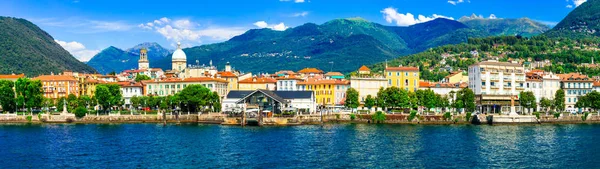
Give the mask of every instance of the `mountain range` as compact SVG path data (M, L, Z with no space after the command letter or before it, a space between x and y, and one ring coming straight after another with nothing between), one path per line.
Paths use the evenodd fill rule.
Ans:
M54 38L34 24L24 19L8 17L0 17L0 74L16 74L23 73L30 77L42 74L59 73L68 70L91 73L96 72L93 68L79 61L75 58L67 51L54 41Z
M172 51L169 50L156 43L145 42L137 45L131 48L124 50L118 48L113 46L108 47L97 54L91 59L86 63L95 68L99 72L103 74L107 74L113 72L120 72L124 70L137 69L138 65L139 55L139 51L143 48L147 49L148 58L150 62L150 67L166 67L165 62L163 62L167 56L169 56ZM166 65L170 65L170 61Z
M212 60L215 65L222 67L226 62L230 62L236 69L254 73L267 72L272 72L283 69L298 70L307 67L316 67L327 71L332 70L344 72L352 71L364 64L371 64L423 51L433 47L450 44L456 44L466 42L468 38L520 34L529 36L541 33L550 28L544 25L526 18L518 19L465 19L460 22L441 18L407 27L387 26L367 21L361 18L333 19L320 25L309 23L282 31L277 31L269 29L253 29L224 42L199 46L183 49L187 55L188 64L207 63ZM137 68L137 57L134 50L117 50L112 46L92 58L88 64L103 73ZM150 57L151 67L158 67L165 70L170 69L170 53L165 56L154 58ZM156 54L149 50L149 55L158 55L164 54L164 48Z

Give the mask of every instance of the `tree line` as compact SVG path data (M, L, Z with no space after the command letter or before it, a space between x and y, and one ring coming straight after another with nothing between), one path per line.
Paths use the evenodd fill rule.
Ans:
M426 110L430 110L434 108L440 108L445 112L448 107L454 108L454 111L464 111L471 112L475 111L475 97L474 92L470 89L464 88L456 92L454 91L450 92L448 96L443 96L434 92L433 90L429 89L424 90L420 89L413 92L409 91L394 86L386 88L380 88L376 96L367 95L364 101L364 107L370 109L374 107L385 109L408 111L412 109L426 108ZM346 91L346 97L345 106L354 109L359 107L360 103L358 99L359 95L358 91L353 88L351 88Z

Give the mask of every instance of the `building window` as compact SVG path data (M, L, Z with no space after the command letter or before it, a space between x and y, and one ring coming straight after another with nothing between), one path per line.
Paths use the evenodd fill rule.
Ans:
M388 72L388 76L392 76L391 72Z
M396 76L400 76L400 72L398 72L397 71Z
M405 72L405 76L408 76L408 72Z
M405 86L408 86L409 84L409 82L407 78L405 81Z
M392 80L390 79L388 79L388 85L391 86L392 84Z

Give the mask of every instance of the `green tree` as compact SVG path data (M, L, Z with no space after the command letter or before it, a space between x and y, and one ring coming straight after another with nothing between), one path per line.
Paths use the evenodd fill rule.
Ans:
M346 92L346 99L344 105L345 107L350 108L353 110L359 106L360 105L358 97L359 97L359 95L358 91L353 88L349 88Z
M209 99L210 101L210 96L212 92L207 88L201 85L189 85L186 87L178 94L179 98L182 102L187 104L187 108L192 111L195 112L208 105Z
M553 101L544 97L545 98L541 98L540 101L540 106L543 110L543 111L547 112L548 111L548 107L549 108L552 106L553 102Z
M43 102L43 106L46 108L47 108L48 113L50 110L48 110L52 107L54 107L54 100L50 98L44 98Z
M476 106L475 103L475 95L473 91L472 90L468 88L464 88L463 91L463 95L462 100L463 98L464 108L469 112L471 112L475 111Z
M91 104L91 100L92 98L86 95L83 95L78 98L78 107L83 107L88 108Z
M373 106L374 106L376 102L374 98L370 95L367 95L364 102L364 107L367 107L369 110L370 111Z
M96 92L95 96L99 105L101 105L104 112L106 112L107 108L109 111L113 105L118 105L121 103L122 99L122 95L120 90L120 86L116 84L102 84L96 86Z
M221 106L220 97L217 92L213 92L211 95L211 102L210 104L213 109L213 112L221 112Z
M25 78L19 78L15 83L15 92L17 96L17 100L20 107L24 107L30 110L33 108L38 108L42 107L43 98L43 94L41 81L37 80L32 80Z
M381 108L387 111L388 103L387 105L386 100L388 96L386 90L382 87L381 86L377 94L376 101L376 106Z
M73 112L75 108L77 108L79 104L77 96L74 95L76 94L69 94L67 98L67 111L69 112Z
M151 78L149 76L141 74L137 74L135 78L135 81L138 82L145 80L151 80Z
M563 89L558 89L555 94L554 105L557 111L561 112L565 110L565 94Z
M531 109L535 109L534 110L537 108L536 99L534 93L530 91L523 91L518 95L520 96L519 99L520 105L527 109L528 111L528 113L532 113Z
M62 112L64 108L64 104L66 103L66 98L62 97L58 98L57 101L56 108L58 112Z
M74 111L74 113L77 118L81 118L85 116L88 112L87 108L80 106L81 107L77 107Z
M0 105L2 106L2 110L5 112L15 112L17 107L15 99L15 93L13 89L14 85L15 84L11 81L5 80L0 80Z
M136 111L137 109L140 105L140 101L141 101L140 97L136 96L132 96L130 99L131 105Z

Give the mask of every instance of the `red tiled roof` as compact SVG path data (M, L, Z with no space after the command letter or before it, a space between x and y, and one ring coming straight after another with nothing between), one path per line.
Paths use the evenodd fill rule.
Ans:
M42 75L35 78L34 78L35 80L46 81L77 81L73 76L59 75Z
M570 73L568 74L557 74L557 76L561 78L562 81L592 81L587 75L583 75L578 73Z
M177 78L166 78L158 81L152 80L141 81L144 83L170 83L189 82L220 82L227 83L227 81L223 79L218 78L204 77L196 77L192 78L187 78L183 79Z
M305 68L297 72L299 73L308 74L312 73L319 74L323 73L323 71L316 68Z
M118 85L122 87L143 87L142 83L135 82L131 82L126 81L122 82L117 82Z
M326 76L344 76L342 73L338 72L329 72L324 75Z
M12 74L14 75L0 75L0 79L16 79L25 77L25 76L24 74L20 74L16 75Z
M419 68L417 67L388 67L384 70L389 71L419 71Z
M216 73L221 76L219 77L238 77L238 76L231 72L220 72Z
M370 71L370 69L366 66L364 65L360 67L359 70L360 71Z
M277 77L276 80L301 80L303 79L294 75L290 75L286 77L286 76Z
M593 84L594 87L600 87L600 81L594 81Z
M260 84L269 83L274 83L278 82L276 80L272 78L262 77L255 77L251 78L248 78L240 81L237 83L256 83Z

